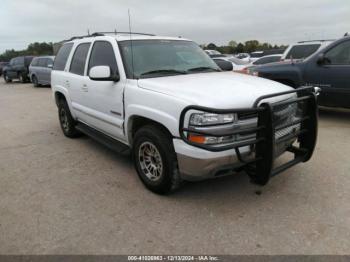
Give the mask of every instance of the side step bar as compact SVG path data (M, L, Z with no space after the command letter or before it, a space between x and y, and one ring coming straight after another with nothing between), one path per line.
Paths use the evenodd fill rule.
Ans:
M120 154L125 154L125 155L130 153L130 147L97 130L88 126L88 125L79 122L76 126L76 129L90 137L100 143L112 150Z

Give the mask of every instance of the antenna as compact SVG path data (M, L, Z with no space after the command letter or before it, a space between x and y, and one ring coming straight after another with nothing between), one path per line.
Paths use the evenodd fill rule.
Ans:
M131 26L131 20L130 9L128 9L129 26L129 28L130 42L131 52L131 56L132 72L133 78L135 77L134 74L134 61L133 46Z
M87 29L88 36L90 36L90 31L91 30Z

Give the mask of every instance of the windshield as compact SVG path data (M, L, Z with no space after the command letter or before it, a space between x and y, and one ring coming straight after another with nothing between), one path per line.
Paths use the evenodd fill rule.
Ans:
M321 45L319 44L311 44L307 45L297 45L291 48L289 52L286 57L286 59L303 59L308 57L314 53L319 49Z
M157 77L181 74L206 72L217 71L221 71L215 63L198 45L193 42L181 40L135 40L133 41L122 41L118 42L123 59L125 69L128 78L146 78ZM132 55L131 48L134 50Z

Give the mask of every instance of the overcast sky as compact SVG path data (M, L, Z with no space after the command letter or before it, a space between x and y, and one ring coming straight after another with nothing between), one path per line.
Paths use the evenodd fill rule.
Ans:
M58 41L69 38L72 36L86 34L88 28L90 32L99 31L114 31L115 27L118 31L128 31L128 8L131 12L133 31L149 32L162 35L181 36L192 39L199 44L213 42L217 44L224 44L231 40L242 41L253 39L279 44L286 44L297 41L324 38L340 38L345 32L350 31L350 0L215 0L88 0L1 0L0 7L0 53L7 49L24 49L29 43L37 41Z

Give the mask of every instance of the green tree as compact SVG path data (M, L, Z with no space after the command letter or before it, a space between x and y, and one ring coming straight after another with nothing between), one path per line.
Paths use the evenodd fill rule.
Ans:
M53 53L53 46L52 42L48 43L45 42L41 43L36 42L34 43L29 44L27 48L23 50L16 51L13 49L7 50L3 53L0 56L0 61L8 61L15 57L19 56L28 55L38 56L45 55L52 55Z
M238 44L237 43L236 41L232 40L228 43L228 45L229 47L236 48Z
M248 40L250 41L246 41L245 44L245 51L249 53L252 52L256 51L260 48L258 47L260 46L259 41L255 40Z
M213 43L211 43L207 45L207 49L214 50L218 49L217 48L217 46Z
M245 52L245 46L241 43L239 43L236 48L235 51L235 53L241 53Z

